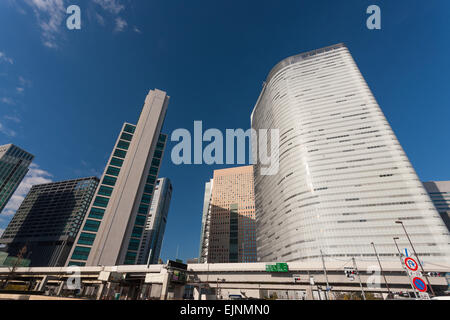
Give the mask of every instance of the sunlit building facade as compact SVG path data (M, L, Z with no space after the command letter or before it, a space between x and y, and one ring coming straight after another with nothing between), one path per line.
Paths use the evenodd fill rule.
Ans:
M258 260L283 262L321 259L321 250L327 259L348 259L355 256L361 259L375 260L376 256L370 243L374 242L381 260L399 260L393 237L399 236L399 246L406 247L408 243L401 225L394 222L398 220L403 222L414 243L416 251L424 261L447 261L450 253L450 235L418 177L346 46L339 44L286 58L277 64L269 73L251 116L252 129L280 129L279 145L279 171L273 175L261 175L261 164L255 165L255 177L257 244Z
M206 184L204 203L204 219L202 219L202 242L200 245L200 262L217 263L240 262L256 262L256 244L254 192L253 175L253 166L244 166L218 170L215 170L213 180Z

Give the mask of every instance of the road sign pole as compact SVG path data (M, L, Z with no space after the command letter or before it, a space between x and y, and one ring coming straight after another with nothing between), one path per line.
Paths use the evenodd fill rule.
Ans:
M428 284L428 286L433 296L435 295L434 291L426 274L420 261L420 259L416 252L414 247L410 238L402 221L397 221L394 223L398 223L401 224L409 242L418 261L418 263L425 278Z
M399 254L399 258L402 266L404 268L407 275L409 279L410 284L413 290L413 292L416 298L419 298L415 288L412 281L411 277L403 261L401 252L399 248L396 240L399 238L393 238L394 241ZM406 248L405 250L407 250Z
M385 275L382 268L381 263L379 259L378 254L375 247L375 245L372 241L373 250L374 249L377 260L380 267L381 274L382 274L385 281L386 287L388 291L388 296L393 297L392 293L389 286Z
M322 250L320 250L323 266L324 273L326 280L326 287L325 296L328 301L329 299L328 294L331 290L330 286L329 285L327 273L325 265L325 263L323 255Z
M366 298L362 283L360 275L357 267L356 262L354 257L352 257L354 267L356 271L359 281L362 293L362 296L365 301L366 299Z

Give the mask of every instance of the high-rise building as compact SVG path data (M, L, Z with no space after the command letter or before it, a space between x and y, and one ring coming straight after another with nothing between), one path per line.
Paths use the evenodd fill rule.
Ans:
M209 182L205 183L204 203L203 204L202 221L201 232L199 254L199 263L206 263L207 261L209 244L210 228L210 221L211 221L210 217L211 209L210 211L211 205L212 194L213 178Z
M136 126L125 122L123 126L103 174L95 196L66 264L71 265L89 266L106 265L136 264L143 233L151 203L155 185L167 136L160 133L165 116L169 99L165 92L156 89L150 91L146 98L145 103Z
M332 46L296 55L282 60L269 73L251 116L251 123L254 130L271 128L279 130L279 149L275 152L279 159L279 171L272 175L261 175L261 163L255 164L255 190L258 261L300 261L320 259L322 250L324 256L336 259L355 257L374 261L376 257L371 242L375 244L381 260L397 260L399 255L392 237L399 236L401 247L410 247L402 227L396 220L403 222L421 259L428 261L445 261L450 254L450 235L358 68L346 46L342 44Z
M206 184L204 202L204 219L202 219L202 239L200 245L200 262L215 263L242 262L255 262L257 257L256 255L255 212L254 195L253 174L253 166L238 167L223 169L214 171L213 180Z
M67 258L97 187L99 181L97 177L84 178L37 185L32 187L9 224L2 236L0 243L7 245L7 251L10 256L16 256L25 245L26 251L24 256L31 260L31 266L48 267L64 266Z
M0 146L0 214L25 176L29 169L28 168L34 157L33 155L12 144L9 144Z
M447 227L450 231L450 181L432 181L428 182L423 182L424 186L428 193L436 208Z
M159 260L167 220L173 188L169 178L159 178L156 183L154 194L151 205L140 248L138 260L138 264L157 264Z

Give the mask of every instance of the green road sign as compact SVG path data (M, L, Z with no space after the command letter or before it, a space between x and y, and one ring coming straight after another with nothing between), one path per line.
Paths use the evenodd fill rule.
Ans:
M288 267L287 263L277 263L274 265L266 265L266 271L269 272L288 272Z

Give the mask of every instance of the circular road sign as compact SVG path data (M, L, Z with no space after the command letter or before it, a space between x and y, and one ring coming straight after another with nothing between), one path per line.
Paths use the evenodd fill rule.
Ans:
M426 292L427 290L427 286L424 281L420 278L417 277L413 279L413 283L415 288L419 291L422 292Z
M417 262L413 259L409 257L405 258L404 262L407 268L411 270L412 271L416 271L418 270L418 266Z

